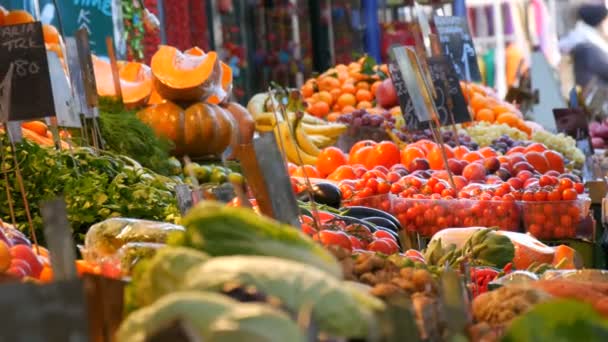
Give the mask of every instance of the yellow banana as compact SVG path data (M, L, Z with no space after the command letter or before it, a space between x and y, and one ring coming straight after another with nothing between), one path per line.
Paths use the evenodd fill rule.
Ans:
M328 122L322 119L316 117L309 114L304 114L302 121L305 123L311 124L322 125L326 125Z
M347 130L347 125L337 124L313 125L306 123L302 123L302 127L306 133L310 135L314 134L326 136L331 138L340 136L342 134Z
M294 130L296 141L298 145L302 150L310 155L315 157L319 155L321 151L312 141L309 137L304 131L301 126L301 121L296 123Z
M308 135L308 137L317 147L322 148L329 146L330 143L332 139L328 137L319 135Z
M283 148L286 157L289 161L298 165L307 164L312 165L316 165L317 158L314 156L312 156L300 149L296 142L294 138L291 134L289 125L287 122L283 122L275 127L274 132L279 148Z
M268 125L256 123L256 130L259 132L272 132L274 128L274 125Z
M247 110L252 114L253 118L257 120L258 115L259 115L266 112L265 107L266 102L268 98L268 94L266 93L261 93L254 95L250 100L247 105Z

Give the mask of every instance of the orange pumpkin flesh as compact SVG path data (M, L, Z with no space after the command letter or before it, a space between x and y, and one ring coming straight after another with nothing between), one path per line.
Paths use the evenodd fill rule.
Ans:
M146 103L152 92L152 76L151 69L146 65L135 62L118 62L119 74L122 94L124 104L129 108L141 106ZM103 97L115 97L116 95L112 71L111 64L95 56L92 56L97 89L98 94Z
M195 101L203 100L211 95L211 91L219 81L221 69L216 51L201 55L199 51L192 49L190 53L183 53L173 47L161 45L152 58L151 65L155 88L162 97L168 100Z
M145 104L152 92L152 77L150 68L143 64L135 62L127 62L119 71L123 101L127 107L136 107Z
M219 104L228 98L228 94L232 91L232 85L233 79L232 70L226 63L220 62L221 70L221 79L222 87L226 95L222 98L215 94L211 95L207 102L213 104Z

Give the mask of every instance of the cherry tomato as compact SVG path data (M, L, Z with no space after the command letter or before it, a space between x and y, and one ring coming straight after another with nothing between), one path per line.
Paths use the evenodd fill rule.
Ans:
M313 225L306 223L302 223L301 228L303 233L304 233L310 236L314 235L316 232L316 230Z
M543 190L539 190L534 193L534 197L535 201L540 201L538 202L546 201L548 197L548 195L547 191Z
M539 181L539 185L542 186L546 186L555 185L557 181L555 177L550 176L546 175L544 175L540 177Z
M550 201L560 201L562 196L561 194L562 192L557 189L556 189L548 193L547 200Z
M574 184L574 187L578 194L583 194L585 189L583 183L578 182Z
M423 260L425 260L424 255L420 252L416 250L412 249L410 249L403 253L406 257L413 258L417 258L421 260L425 263L427 263Z
M373 241L368 245L367 250L382 253L388 255L392 254L393 252L393 248L389 242L390 240L382 239L377 239Z
M357 238L353 236L348 236L352 247L352 249L363 249L363 243Z
M372 239L372 234L369 228L363 225L359 224L352 224L345 227L344 231L362 241L371 241Z
M569 189L567 189L563 190L562 195L563 200L576 200L578 196L578 194L576 190L571 188Z
M522 197L523 201L534 201L535 199L534 192L530 191L525 191Z
M377 193L380 194L386 194L390 192L391 188L391 184L385 181L381 181L377 186Z
M399 246L397 242L395 240L386 238L382 238L378 240L380 240L384 241L389 244L391 248L391 253L389 254L394 254L399 252Z
M383 230L378 230L374 232L373 235L376 239L385 238L390 239L394 241L396 241L395 237L389 233Z
M346 233L339 231L325 230L319 231L319 238L322 244L327 246L332 245L338 246L348 250L352 250L352 245L349 237Z
M391 186L390 192L393 194L397 194L401 193L404 189L404 188L401 184L395 183L394 182Z
M561 191L575 187L574 186L574 182L571 180L567 178L563 178L559 180L559 190Z

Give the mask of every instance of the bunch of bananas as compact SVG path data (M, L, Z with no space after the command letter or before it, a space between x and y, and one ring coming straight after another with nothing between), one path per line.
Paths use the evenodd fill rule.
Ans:
M298 165L315 165L321 149L335 144L340 135L347 131L347 126L342 124L333 124L305 113L289 110L289 105L283 110L278 109L279 99L271 99L269 93L261 93L252 97L247 106L248 110L252 115L256 123L256 130L260 132L274 132L276 138L280 148L284 151L286 158L291 162Z

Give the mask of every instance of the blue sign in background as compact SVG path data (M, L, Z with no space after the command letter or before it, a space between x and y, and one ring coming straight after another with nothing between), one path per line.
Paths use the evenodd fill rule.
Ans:
M91 48L92 53L101 56L107 56L107 50L105 42L105 38L108 36L114 37L114 27L112 17L112 0L64 0L56 1L60 9L56 9L52 0L39 0L40 6L41 21L59 28L59 22L56 15L61 15L64 33L67 36L74 36L74 33L81 28L88 29ZM0 4L8 9L25 9L32 13L34 12L33 0L0 0Z

